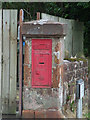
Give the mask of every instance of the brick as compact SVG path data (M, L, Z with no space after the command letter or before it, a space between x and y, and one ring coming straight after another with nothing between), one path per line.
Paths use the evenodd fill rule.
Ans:
M34 110L23 110L22 113L22 117L25 118L34 118Z
M41 110L43 111L35 110L35 118L46 118L46 111L45 111Z
M27 66L29 65L24 65L24 85L28 85L27 86L29 85L30 77L30 73L31 69Z
M57 110L55 111L44 110L40 111L42 110L35 110L35 118L45 118L43 119L48 118L64 118L64 117L61 112Z
M46 111L46 117L49 118L63 118L63 117L60 113L60 111Z
M52 86L53 88L57 88L58 87L57 74L57 70L55 69L53 69L53 77Z
M29 50L29 44L28 46L27 42L25 42L25 50L24 63L24 85L28 86L30 82L30 76L31 72L30 63L29 57L30 57L29 53L30 55Z
M30 63L29 60L29 47L27 43L25 41L25 53L24 62L25 64L29 64Z

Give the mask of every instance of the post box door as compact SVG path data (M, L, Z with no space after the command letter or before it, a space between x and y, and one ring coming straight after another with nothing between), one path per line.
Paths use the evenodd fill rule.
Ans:
M51 73L52 67L51 69L52 65L52 62L51 57L52 59L51 54L51 39L42 39L42 42L41 39L37 39L36 41L36 39L32 39L32 87L50 87L51 85ZM37 45L34 44L38 43L37 44Z

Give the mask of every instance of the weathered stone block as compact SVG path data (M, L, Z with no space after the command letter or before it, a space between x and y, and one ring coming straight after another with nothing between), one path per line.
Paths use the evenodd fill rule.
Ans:
M31 67L30 69L29 65L24 65L24 85L25 85L29 86L31 81L30 82L30 77Z
M74 70L77 70L79 67L79 63L77 62L73 62L74 66Z
M83 67L87 67L88 65L88 61L84 61L83 63Z
M84 68L85 72L85 74L88 74L88 67Z
M69 62L69 71L73 71L74 67L74 65L72 61L70 64Z
M68 68L67 64L64 64L64 68L63 66L64 72L67 72L67 66Z
M78 69L76 72L76 77L79 78L81 77L81 71Z
M33 109L31 110L38 109L48 109L54 107L52 108L56 108L59 109L60 107L60 100L59 96L61 95L59 95L60 91L59 93L59 88L53 88L55 89L51 88L45 89L47 88L43 89L39 89L41 88L36 89L24 87L23 98L23 105L24 109Z
M79 61L80 67L81 69L83 66L83 61Z

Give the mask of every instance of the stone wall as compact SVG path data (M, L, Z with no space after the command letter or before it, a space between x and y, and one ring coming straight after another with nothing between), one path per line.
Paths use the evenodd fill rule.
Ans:
M81 60L83 61L79 61L71 62L67 60L64 60L63 69L63 105L68 104L66 105L70 107L70 104L73 103L71 102L76 103L76 80L83 79L84 81L84 93L85 95L88 87L88 61L85 59Z

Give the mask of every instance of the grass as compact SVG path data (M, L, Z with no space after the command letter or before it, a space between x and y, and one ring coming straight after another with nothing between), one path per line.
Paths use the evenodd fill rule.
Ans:
M85 118L89 118L87 119L90 120L90 112L85 114L84 113Z

